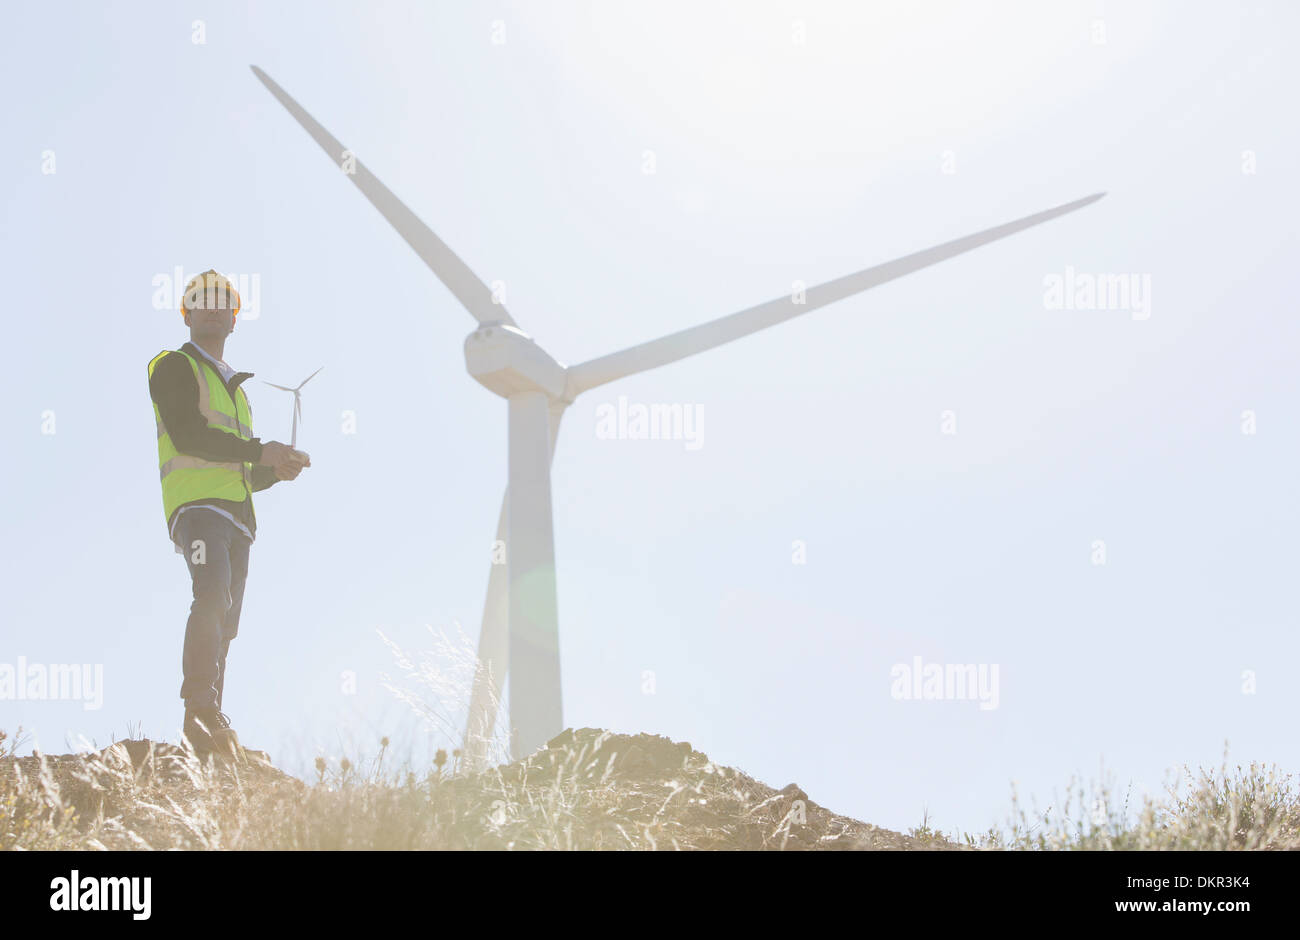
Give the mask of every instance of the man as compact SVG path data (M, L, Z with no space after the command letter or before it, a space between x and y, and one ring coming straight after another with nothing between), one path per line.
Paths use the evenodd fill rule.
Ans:
M236 372L223 360L225 340L233 331L241 300L229 281L211 269L188 282L180 306L192 339L177 350L164 350L148 363L149 387L154 407L164 508L169 535L186 562L192 579L193 599L184 639L180 696L185 702L184 734L201 758L213 752L234 757L242 753L237 736L221 709L228 648L238 629L251 546L257 530L251 495L282 480L295 480L303 467L310 466L310 456L277 441L264 443L252 435L251 409L241 384L254 373Z

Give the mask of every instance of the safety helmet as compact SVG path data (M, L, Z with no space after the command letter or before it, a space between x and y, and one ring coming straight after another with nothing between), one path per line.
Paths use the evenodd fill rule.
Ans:
M191 279L186 286L181 299L181 309L183 315L201 306L205 298L204 293L209 290L217 290L216 297L221 299L227 291L234 298L233 317L237 317L241 304L241 300L231 281L211 268Z

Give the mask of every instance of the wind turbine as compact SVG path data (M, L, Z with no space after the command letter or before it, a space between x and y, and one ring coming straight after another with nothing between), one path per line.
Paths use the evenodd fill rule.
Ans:
M505 676L509 678L511 755L514 760L533 752L563 730L550 471L561 416L578 395L595 387L711 349L1089 205L1106 194L1096 194L886 262L807 289L801 298L784 296L724 317L570 367L559 363L520 328L488 288L450 248L359 161L260 68L251 69L479 323L464 343L468 373L508 402L508 483L498 520L497 541L506 545L506 564L491 566L464 746L468 764L474 768L483 764Z
M281 390L292 392L294 396L294 407L291 440L291 447L296 447L296 431L301 415L301 388L324 368L322 366L305 379L295 388L291 388L264 381L264 383Z

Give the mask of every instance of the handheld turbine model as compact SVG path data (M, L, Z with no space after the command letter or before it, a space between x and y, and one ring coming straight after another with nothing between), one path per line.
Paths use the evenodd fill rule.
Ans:
M520 328L485 283L416 215L260 68L251 70L330 157L479 323L465 341L466 366L472 378L508 401L508 483L498 519L497 542L506 546L506 563L491 565L464 744L468 767L483 767L508 675L510 747L512 760L530 754L563 730L550 470L561 416L578 395L593 388L703 352L1074 211L1101 199L1101 192L914 253L806 289L801 297L788 295L703 324L573 366L561 365Z
M264 383L281 390L292 392L294 396L294 403L291 439L291 447L296 448L296 431L301 415L301 388L324 368L322 366L305 379L296 388L291 388L264 381Z

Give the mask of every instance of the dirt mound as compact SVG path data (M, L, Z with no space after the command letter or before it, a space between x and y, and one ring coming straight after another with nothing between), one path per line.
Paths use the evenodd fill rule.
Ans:
M905 835L833 813L816 803L794 782L777 790L735 769L718 765L689 744L650 734L625 735L586 727L566 730L527 758L474 774L445 774L437 767L420 776L408 767L390 779L343 763L311 786L258 759L203 767L177 745L131 739L85 754L0 759L0 848L465 849L469 850L598 849L864 850L966 848L931 834Z
M205 816L204 810L218 793L223 796L254 790L306 791L308 786L257 756L234 763L212 760L203 765L180 746L145 739L122 740L97 751L72 754L0 758L0 796L11 795L11 807L24 806L27 812L40 818L50 837L47 844L33 846L110 849L195 847L177 836ZM8 820L0 812L0 848L14 835L3 831ZM93 838L68 840L73 830L97 833Z
M964 847L936 837L918 839L834 813L815 803L795 782L777 790L733 768L717 765L687 742L675 742L663 736L647 734L626 735L593 728L569 728L528 757L478 776L449 782L462 791L514 793L514 799L536 801L547 794L565 794L570 798L557 801L570 811L569 825L585 847L634 847L642 839L659 848L824 850L921 849L956 849ZM501 787L490 786L484 777L500 779Z

